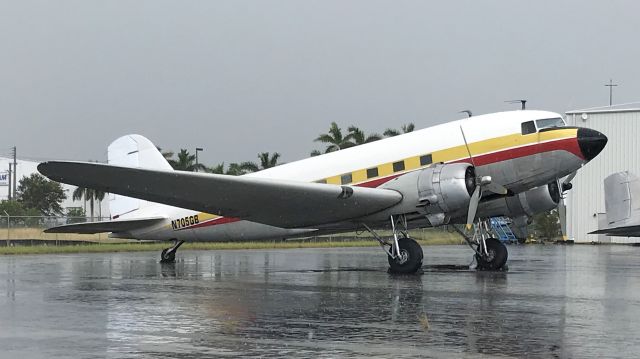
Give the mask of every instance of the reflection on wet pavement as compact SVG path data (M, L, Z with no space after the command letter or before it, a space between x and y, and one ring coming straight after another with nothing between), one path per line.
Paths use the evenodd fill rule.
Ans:
M386 273L386 258L375 248L311 249L259 251L180 251L176 265L159 265L156 253L127 253L0 257L0 357L25 358L40 357L172 357L181 358L239 356L281 357L285 356L306 357L529 357L534 358L635 357L640 350L639 330L640 298L640 248L613 246L510 246L509 272L476 272L468 269L471 252L463 246L425 246L424 274L411 276L393 276Z

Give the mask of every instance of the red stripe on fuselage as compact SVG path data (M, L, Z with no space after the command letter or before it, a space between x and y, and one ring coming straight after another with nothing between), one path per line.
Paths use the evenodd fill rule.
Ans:
M524 157L541 153L559 150L563 150L571 153L584 160L584 156L580 150L576 137L564 139L556 140L540 143L536 143L520 147L508 149L487 154L473 156L476 166L483 166L502 161ZM234 217L219 217L190 227L179 229L190 229L217 225L236 222L242 220ZM361 187L376 188L387 182L404 174L400 173L381 178L375 179L367 182L363 182L355 185ZM465 162L470 163L470 159L461 159L448 163L460 163Z

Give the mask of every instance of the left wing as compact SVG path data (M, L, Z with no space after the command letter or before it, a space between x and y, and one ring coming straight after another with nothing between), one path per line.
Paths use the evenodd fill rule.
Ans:
M124 167L93 163L52 161L41 163L38 167L39 172L55 181L170 205L228 217L233 217L283 228L307 227L350 220L378 212L399 203L402 199L402 194L393 190L267 179L253 177L210 174L179 171L156 170Z

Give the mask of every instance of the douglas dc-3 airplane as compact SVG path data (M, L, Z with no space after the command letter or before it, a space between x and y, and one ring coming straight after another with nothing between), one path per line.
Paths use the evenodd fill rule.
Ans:
M558 113L526 110L489 114L452 122L240 176L174 171L152 143L140 135L127 135L116 140L108 147L108 164L52 161L40 164L37 170L52 180L111 193L110 208L113 221L75 224L51 228L47 232L89 233L110 232L112 237L161 240L173 240L175 245L162 251L161 261L173 261L178 247L186 240L213 241L252 240L299 237L365 229L373 234L387 254L391 272L412 273L421 268L423 257L422 247L407 235L409 229L467 223L465 238L474 251L478 267L488 269L501 269L507 261L507 248L498 240L490 237L486 224L486 218L499 215L514 217L534 214L554 208L570 185L564 178L574 178L570 175L596 156L605 146L607 139L603 134L588 128L567 127ZM391 238L382 238L375 230L392 229Z

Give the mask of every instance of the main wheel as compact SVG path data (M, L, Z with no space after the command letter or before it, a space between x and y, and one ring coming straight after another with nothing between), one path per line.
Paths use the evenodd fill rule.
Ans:
M421 246L414 240L410 238L402 238L398 240L400 252L400 257L395 259L388 255L388 261L390 266L389 271L392 273L398 273L403 274L414 273L421 268L423 259L423 252Z
M171 263L175 262L175 259L176 251L171 248L167 248L162 250L161 255L161 263Z
M506 246L499 240L495 238L489 238L485 240L488 255L485 257L476 254L476 258L478 263L478 268L488 270L497 270L502 268L506 264L508 257L508 252Z

